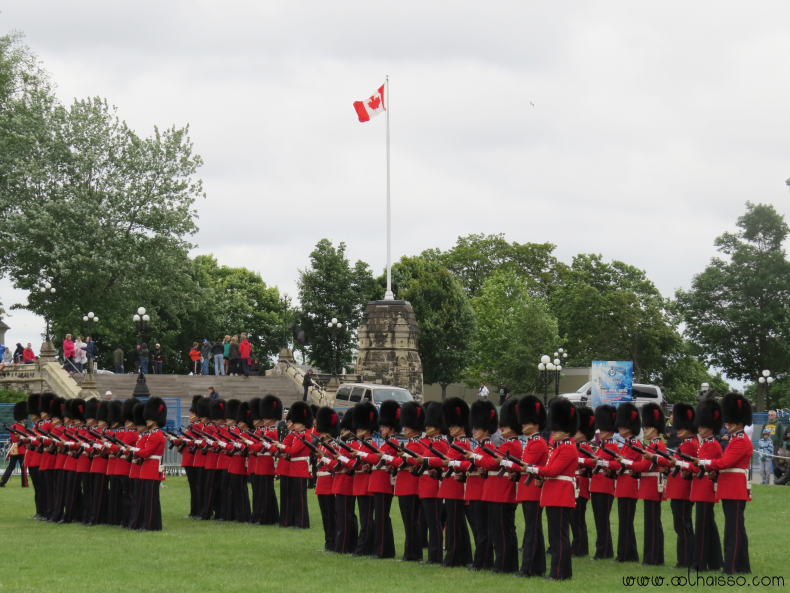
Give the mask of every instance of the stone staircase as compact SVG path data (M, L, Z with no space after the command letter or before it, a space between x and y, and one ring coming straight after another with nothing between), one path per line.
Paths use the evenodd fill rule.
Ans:
M244 401L270 394L280 397L286 408L302 396L290 377L284 376L217 377L213 375L206 376L168 375L154 375L148 374L146 378L147 385L152 396L167 398L182 398L182 409L187 409L191 403L193 395L208 395L208 388L212 385L223 399L238 399ZM95 374L97 390L102 398L107 390L112 391L114 398L124 399L132 396L137 378L135 374Z

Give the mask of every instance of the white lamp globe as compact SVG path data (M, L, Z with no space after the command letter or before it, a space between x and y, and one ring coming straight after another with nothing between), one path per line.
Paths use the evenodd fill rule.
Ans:
M555 365L551 363L548 363L546 366L547 370L550 371L554 371L555 369Z
M331 323L333 324L337 324L337 318L332 318Z
M327 325L328 328L332 328L332 323L330 322L328 322Z
M87 316L83 316L83 318L82 318L84 322L87 322L88 321L88 317Z
M47 282L46 284L45 282L45 288L48 289L52 288L52 287L51 283Z
M94 314L93 312L89 312L87 316L89 318L93 319L95 315Z
M146 314L142 316L143 321L147 322L151 320L150 319L149 315Z
M138 315L142 316L143 315L146 313L146 309L143 307L139 307L137 311Z
M562 370L562 366L561 365L557 365L556 368L557 371L561 371Z
M53 286L50 290L50 292L54 294L55 292L56 294L56 290Z
M133 319L135 322L139 322L141 318L140 317L140 316L136 314L133 317Z
M556 366L560 364L560 360L557 358L556 357L553 361L553 364Z
M97 322L98 324L99 319L98 317L94 317L94 322Z
M41 293L45 293L46 292L46 288L42 287L41 287L40 291Z
M541 361L544 365L550 363L551 360L549 356L548 355L544 355L541 357Z
M760 378L759 376L758 382L761 384L765 383L765 378L761 376Z
M545 364L541 362L540 364L539 362L538 369L541 371L545 371L546 369L546 368Z
M768 377L770 375L770 371L768 370L764 370L763 369L762 374L764 377Z
M337 325L338 328L341 328L343 324L340 322L338 322Z

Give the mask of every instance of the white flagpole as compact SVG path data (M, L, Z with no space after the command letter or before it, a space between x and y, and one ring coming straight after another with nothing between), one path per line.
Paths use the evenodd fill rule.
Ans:
M385 295L384 300L394 300L394 296L391 287L391 218L390 195L390 138L389 115L390 108L389 99L389 85L388 74L385 78L386 94L386 102L385 106L387 134L386 140L387 148L387 241L387 289Z

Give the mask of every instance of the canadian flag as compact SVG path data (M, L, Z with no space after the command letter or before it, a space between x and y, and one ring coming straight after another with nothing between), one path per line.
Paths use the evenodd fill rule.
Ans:
M375 94L365 101L357 101L353 104L358 116L360 122L366 122L386 110L384 103L384 93L385 85L382 85Z

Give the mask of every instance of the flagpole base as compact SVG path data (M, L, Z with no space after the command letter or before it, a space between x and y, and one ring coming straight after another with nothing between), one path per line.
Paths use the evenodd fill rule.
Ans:
M393 301L394 299L394 295L392 291L389 290L385 292L384 300L387 301Z

